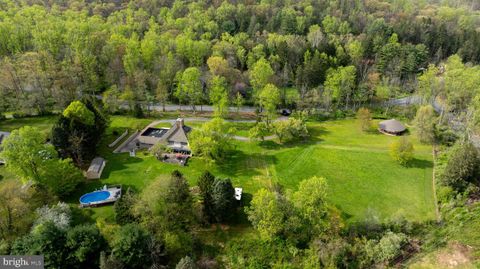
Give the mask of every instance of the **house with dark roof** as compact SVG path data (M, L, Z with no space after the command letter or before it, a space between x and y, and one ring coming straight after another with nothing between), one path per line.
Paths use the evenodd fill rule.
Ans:
M171 128L158 128L148 127L142 131L138 137L138 142L142 144L152 146L158 143L162 143L164 144L173 150L173 152L189 154L191 153L189 146L188 138L188 134L191 130L191 127L185 126L183 118L178 118L173 124Z

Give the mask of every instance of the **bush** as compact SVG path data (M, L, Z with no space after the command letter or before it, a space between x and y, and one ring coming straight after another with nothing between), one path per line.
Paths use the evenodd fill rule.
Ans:
M189 233L182 231L166 231L163 240L165 244L165 249L171 261L177 261L188 254L192 252L193 241L192 237Z
M264 141L265 136L269 135L271 132L271 130L268 125L264 122L259 122L253 126L249 131L249 136L251 140L259 140Z
M306 125L302 120L293 118L289 118L288 120L284 121L279 121L274 124L274 130L280 142L281 143L286 142L290 142L295 140L302 139L308 137L308 131Z
M413 144L405 137L401 138L390 145L390 154L394 160L401 164L402 165L407 165L412 159L413 161L414 153L414 149Z
M135 104L133 109L132 114L135 118L142 118L144 117L144 113L142 108L140 104Z
M59 202L58 204L50 207L46 205L42 207L37 209L36 212L37 218L34 224L34 227L39 226L46 223L51 223L59 229L65 230L70 227L71 219L71 210L69 206L63 202Z
M12 117L15 119L24 118L28 116L28 114L24 112L16 112L12 114Z
M453 146L459 137L447 126L436 126L435 132L435 136L438 143L449 146Z
M137 225L127 224L119 230L111 244L112 248L112 255L129 268L147 268L151 263L151 259L149 247L152 240L151 235Z
M98 267L99 260L101 251L107 246L107 243L96 226L94 225L81 225L73 228L67 232L66 245L67 249L69 249L69 263L75 265L76 268L93 268Z
M398 233L388 232L379 240L369 240L366 245L366 250L367 254L375 263L379 264L383 263L387 263L391 261L400 255L403 247L408 241L408 237L402 233Z
M356 116L361 130L365 132L370 131L372 128L372 114L369 109L365 108L360 108L357 112Z
M463 191L467 188L469 184L479 185L478 177L480 170L480 156L478 151L473 144L467 142L465 143L457 143L451 150L448 156L446 165L440 178L443 185L451 186L455 191Z
M192 259L188 256L187 256L183 258L178 262L178 263L175 268L176 269L196 269L197 267Z
M162 143L158 143L156 144L150 148L150 151L154 157L155 156L159 161L161 159L163 154L170 152L171 152L171 149L164 144Z
M47 222L36 227L27 235L16 240L13 245L10 254L15 255L38 255L40 254L44 256L45 268L73 268L67 263L68 250L65 246L66 240L66 231L59 228L51 222Z

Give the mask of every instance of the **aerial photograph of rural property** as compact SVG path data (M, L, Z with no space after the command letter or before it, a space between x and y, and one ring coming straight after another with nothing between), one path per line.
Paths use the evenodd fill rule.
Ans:
M420 269L480 269L480 0L41 0L0 0L0 269L270 269L366 269L401 268Z

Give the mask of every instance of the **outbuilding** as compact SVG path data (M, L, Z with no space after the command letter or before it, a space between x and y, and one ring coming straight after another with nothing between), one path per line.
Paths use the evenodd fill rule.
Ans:
M93 159L90 166L87 171L86 174L87 179L99 179L101 176L106 163L106 162L103 158L99 157L97 157Z
M379 123L379 131L385 134L392 135L400 135L406 131L406 127L399 121L394 119L389 119L391 120L386 120Z

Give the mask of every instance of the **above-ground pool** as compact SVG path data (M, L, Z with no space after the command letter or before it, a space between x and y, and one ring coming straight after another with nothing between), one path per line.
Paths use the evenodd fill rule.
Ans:
M80 201L81 204L88 204L101 202L110 198L110 192L108 191L97 191L89 193L88 193L81 196Z

